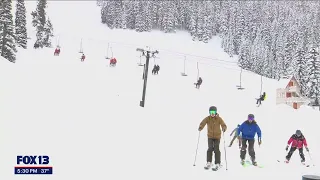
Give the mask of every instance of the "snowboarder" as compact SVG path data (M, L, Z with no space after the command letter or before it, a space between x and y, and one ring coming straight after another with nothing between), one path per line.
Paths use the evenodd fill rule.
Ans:
M54 52L54 56L59 56L60 52L60 48L58 47L57 47Z
M309 153L309 150L307 146L307 142L306 139L300 130L296 130L296 133L292 135L288 141L288 143L286 147L286 151L287 151L291 143L291 147L286 157L286 163L289 163L291 157L295 150L297 149L299 150L299 154L301 159L301 163L304 164L305 160L305 157L303 151L303 147L304 145L306 149Z
M199 126L198 130L200 131L207 125L208 146L207 155L207 163L205 167L205 169L209 169L212 165L212 155L213 151L215 155L215 167L211 168L214 170L217 170L221 168L221 153L219 148L221 136L221 127L224 134L225 130L226 132L227 127L225 123L222 118L221 118L217 112L217 108L215 106L211 106L209 109L209 113L210 115L203 119Z
M82 63L85 59L85 55L83 53L81 57L81 61Z
M241 163L244 164L245 160L247 145L247 141L249 146L248 148L249 154L251 158L252 164L255 166L257 166L256 158L255 154L254 145L255 140L254 138L256 133L258 136L258 144L261 145L261 130L257 123L253 114L249 114L248 116L248 120L247 120L241 124L239 128L239 132L241 133L242 143L242 147L240 153Z
M241 136L239 134L239 130L240 124L238 124L236 128L231 132L230 136L232 136L233 132L234 134L233 139L231 141L229 147L231 147L235 139L237 138L239 143L239 150L241 147Z
M200 76L197 82L198 83L193 83L197 86L195 87L199 89L201 84L202 84L202 78Z
M158 65L156 65L156 69L155 74L158 74L159 70L160 70L160 66Z
M257 103L258 105L259 106L260 106L262 101L264 101L266 97L266 93L264 91L263 94L258 98L257 99L256 105Z

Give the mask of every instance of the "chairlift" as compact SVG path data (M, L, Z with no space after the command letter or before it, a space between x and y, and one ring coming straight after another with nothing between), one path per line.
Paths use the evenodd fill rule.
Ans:
M185 69L186 65L186 57L185 55L184 62L184 71L182 72L181 73L182 76L187 76L186 72L185 71L186 67Z
M82 42L82 37L81 40L80 45L80 49L79 53L81 53L82 55L83 51Z
M142 55L140 55L140 63L139 61L138 66L144 66L144 64L142 64L141 60L142 62Z
M243 88L241 84L242 82L242 69L241 67L240 76L240 85L237 86L238 91L239 90L242 90L246 88Z
M108 42L107 53L106 59L112 59L113 57L113 53L111 45L110 47L110 42L109 44ZM109 55L109 48L111 52L111 57L107 56Z

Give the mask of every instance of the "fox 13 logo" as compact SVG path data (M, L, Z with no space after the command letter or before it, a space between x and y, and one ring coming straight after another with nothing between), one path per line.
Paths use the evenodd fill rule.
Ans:
M14 168L14 173L17 174L52 174L53 170L52 171L52 166L50 166L50 160L49 156L44 155L40 156L34 155L25 155L27 156L18 155L16 158L16 164L17 164Z

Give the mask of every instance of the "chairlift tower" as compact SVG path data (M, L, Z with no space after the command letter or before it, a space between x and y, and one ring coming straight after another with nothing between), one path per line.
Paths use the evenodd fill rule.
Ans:
M146 57L146 64L144 66L143 78L144 82L143 87L142 100L140 102L140 106L143 107L144 107L145 103L145 98L147 85L148 71L150 57L155 57L155 53L156 54L160 53L156 50L157 51L150 51L149 47L148 50L143 49L139 48L137 48L136 51L138 51L142 53L143 54L141 55Z

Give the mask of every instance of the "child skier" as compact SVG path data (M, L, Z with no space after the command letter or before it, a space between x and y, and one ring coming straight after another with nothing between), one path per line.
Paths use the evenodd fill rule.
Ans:
M309 153L309 150L307 146L307 142L304 136L300 130L296 130L296 133L292 135L288 141L288 145L286 147L286 151L287 151L291 143L291 147L286 157L286 163L289 163L291 157L295 150L297 149L299 150L299 154L301 159L301 163L304 164L305 160L304 154L303 151L303 147L304 145L306 149Z
M233 139L231 141L229 147L231 147L235 139L237 138L239 142L239 150L241 147L241 137L239 135L239 130L240 124L238 124L238 126L231 132L230 136L232 136L233 132L234 134Z

